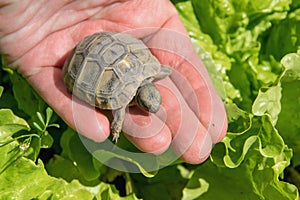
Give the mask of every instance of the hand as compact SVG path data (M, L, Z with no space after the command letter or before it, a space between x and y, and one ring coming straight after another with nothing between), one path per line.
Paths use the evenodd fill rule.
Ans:
M153 54L159 59L162 64L171 66L175 69L170 77L156 82L163 98L162 107L156 115L146 115L136 108L130 108L126 114L123 129L128 139L140 149L147 152L162 153L171 145L184 161L191 163L202 163L209 155L213 144L219 141L224 137L227 127L226 115L222 102L216 93L209 78L207 71L195 52L191 43L173 5L168 0L135 1L49 1L29 0L27 1L5 1L10 3L0 3L0 52L4 55L5 65L17 70L22 74L50 106L64 119L67 124L85 136L99 142L104 140L110 135L110 124L107 116L82 102L72 100L72 96L68 93L62 80L62 65L71 49L86 36L101 31L127 32L143 40L150 47Z

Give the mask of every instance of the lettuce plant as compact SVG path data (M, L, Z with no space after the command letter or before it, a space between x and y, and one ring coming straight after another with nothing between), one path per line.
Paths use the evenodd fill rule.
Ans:
M0 199L186 199L231 199L290 199L295 200L299 199L300 177L300 66L300 2L296 0L260 0L256 1L240 0L173 0L198 54L206 66L216 89L225 102L228 119L228 133L220 143L216 144L209 159L200 165L190 165L181 161L177 161L162 169L149 172L148 166L137 158L121 154L117 151L104 149L90 153L85 147L80 136L66 125L46 104L35 92L25 80L15 72L5 69L0 70ZM105 160L117 162L121 167L134 166L141 173L127 173L110 168L95 158L100 153L105 156ZM161 157L149 157L152 167L167 161L170 151L166 151ZM132 151L139 152L122 136L118 143L119 147Z

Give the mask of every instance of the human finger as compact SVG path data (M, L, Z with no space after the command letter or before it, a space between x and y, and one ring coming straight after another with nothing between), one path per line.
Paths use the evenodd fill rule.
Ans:
M210 80L205 73L201 72L199 68L204 68L204 66L199 58L195 65L185 60L181 64L181 66L175 69L183 76L178 76L172 75L171 78L178 89L183 96L189 106L193 111L198 118L211 136L213 143L219 142L224 136L226 132L227 128L227 121L225 109L224 105L221 99L215 90ZM187 84L191 87L186 87Z
M161 29L146 40L147 44L158 59L164 64L172 66L182 76L178 76L173 73L170 76L176 86L186 101L188 105L199 119L212 137L212 141L215 143L221 140L225 135L227 127L225 108L212 83L209 75L204 65L195 51L190 39L184 31L178 32L166 29ZM187 84L191 86L189 91L186 87ZM196 98L191 98L192 95Z
M159 118L154 114L142 112L138 107L133 107L128 109L127 110L123 125L123 130L129 140L137 147L141 150L149 153L160 154L167 150L170 145L172 140L172 136L169 128L165 125L164 121ZM157 112L162 112L163 108L162 108Z
M92 107L83 102L72 97L72 94L68 93L62 79L62 72L60 68L50 67L43 67L37 72L33 75L27 78L28 80L36 90L55 111L59 115L60 115L68 125L80 133L88 138L97 142L101 142L105 140L109 135L110 131L109 126L109 122L106 116L97 111Z
M173 139L171 145L177 155L181 157L185 161L189 163L197 164L203 162L209 155L211 151L212 145L212 141L210 136L206 129L199 120L193 111L189 106L184 98L176 86L171 79L163 79L157 83L163 98L162 106L166 112L166 116L165 122L171 131ZM164 118L160 114L159 112L157 117Z

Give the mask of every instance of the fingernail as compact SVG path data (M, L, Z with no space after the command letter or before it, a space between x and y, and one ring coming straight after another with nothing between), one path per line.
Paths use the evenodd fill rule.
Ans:
M94 137L95 142L103 142L108 136L104 131L102 126L100 125L98 125L97 130L95 132L95 139Z
M210 136L208 135L207 135L203 143L202 148L200 152L200 159L203 160L207 159L209 156L211 152L212 148L212 141Z

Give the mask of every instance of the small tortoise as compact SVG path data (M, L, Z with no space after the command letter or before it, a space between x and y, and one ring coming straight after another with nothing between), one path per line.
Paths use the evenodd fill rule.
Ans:
M63 78L69 92L70 92L78 98L88 103L101 109L114 110L114 119L111 125L113 140L117 141L122 128L126 107L133 104L137 105L142 109L154 113L158 111L161 103L161 96L158 90L152 82L153 80L163 78L172 73L172 68L166 66L162 66L141 40L136 39L127 34L110 32L99 32L85 38L75 47L66 60L63 69Z

